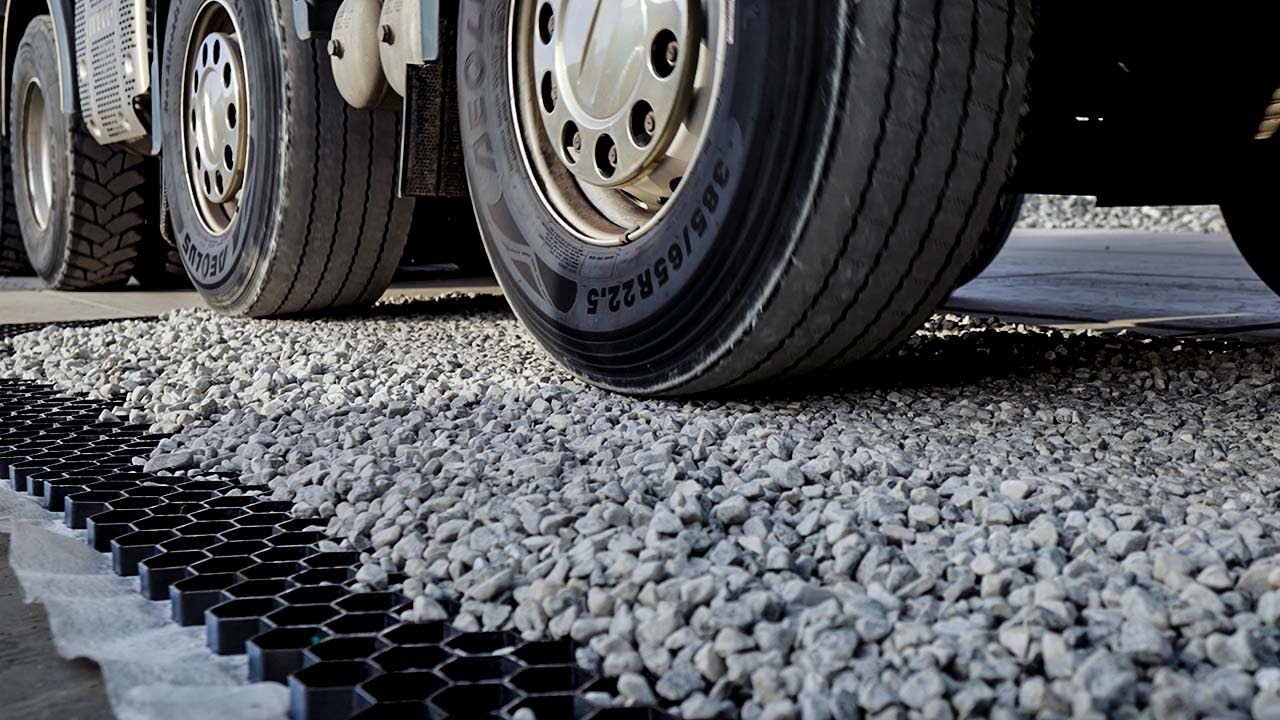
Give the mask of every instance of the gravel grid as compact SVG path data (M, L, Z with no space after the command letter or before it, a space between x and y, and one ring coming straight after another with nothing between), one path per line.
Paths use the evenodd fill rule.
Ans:
M416 620L442 619L441 596L462 599L462 629L514 628L529 638L570 636L584 644L578 660L619 678L620 702L658 702L686 718L737 717L759 719L1022 717L1280 718L1280 433L1275 414L1280 346L1056 331L939 315L894 356L837 386L684 402L626 398L587 387L548 361L497 299L456 298L386 307L374 318L270 322L230 320L197 310L85 329L50 329L0 342L0 375L42 379L120 403L122 412L175 436L144 461L152 471L231 470L295 503L295 515L326 517L335 542L367 553L359 578L370 589L384 586L389 571L404 570Z
M1117 229L1155 232L1226 233L1228 229L1218 206L1098 207L1095 198L1083 196L1028 195L1019 220L1019 227L1030 229Z

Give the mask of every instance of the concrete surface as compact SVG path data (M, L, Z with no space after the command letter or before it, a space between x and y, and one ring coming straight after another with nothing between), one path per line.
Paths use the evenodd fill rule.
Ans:
M10 324L147 317L153 317L169 310L206 306L195 291L153 291L131 290L107 292L60 292L43 290L38 281L30 278L0 278L0 324ZM387 292L388 296L429 297L449 292L497 292L491 280L464 280L401 283Z
M1042 325L1107 329L1133 328L1163 334L1248 337L1260 339L1280 339L1280 300L1255 276L1227 235L1159 234L1107 231L1019 231L986 273L954 294L946 307L956 311Z
M46 718L89 720L113 718L96 663L85 660L66 661L58 655L52 644L48 622L42 604L24 604L23 594L9 564L9 536L0 532L0 717L29 719Z
M1024 231L1016 232L1006 248L984 275L955 293L946 306L949 310L1035 324L1063 327L1132 328L1159 334L1228 335L1280 340L1280 299L1258 280L1226 235L1167 234L1115 231ZM169 309L204 306L195 292L151 292L139 291L70 293L43 291L33 279L0 279L0 324L156 316ZM426 297L451 292L498 292L492 281L451 280L397 284L387 295Z

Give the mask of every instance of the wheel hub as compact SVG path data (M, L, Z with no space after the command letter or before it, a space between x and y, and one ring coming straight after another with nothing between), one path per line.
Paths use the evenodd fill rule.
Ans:
M687 114L694 87L700 41L696 2L685 0L547 0L538 4L531 28L532 67L544 133L563 164L577 179L596 187L622 189L643 202L655 203L671 194L671 182L656 182L655 176Z
M42 229L47 226L52 209L53 195L53 176L50 132L46 115L46 103L42 87L38 80L32 78L25 87L23 101L24 125L25 131L22 138L28 200L38 227Z
M184 108L186 159L193 198L207 227L216 234L226 232L236 214L247 165L249 96L238 33L229 12L221 2L214 0L206 5L198 17L189 41Z

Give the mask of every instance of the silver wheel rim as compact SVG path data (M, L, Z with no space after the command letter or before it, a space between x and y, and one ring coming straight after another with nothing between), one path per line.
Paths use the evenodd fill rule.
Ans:
M31 78L25 86L23 98L23 156L25 160L25 167L27 198L37 225L41 230L47 226L52 209L53 193L53 177L51 139L46 114L46 104L42 86L36 78Z
M594 246L615 247L636 241L659 221L695 163L706 136L723 58L721 30L722 0L513 0L511 18L511 100L529 172L546 208L576 237Z
M182 114L185 166L191 198L206 229L214 235L226 234L237 216L250 151L247 132L250 118L250 93L244 68L239 29L231 10L220 0L208 0L198 13L187 40L183 81Z

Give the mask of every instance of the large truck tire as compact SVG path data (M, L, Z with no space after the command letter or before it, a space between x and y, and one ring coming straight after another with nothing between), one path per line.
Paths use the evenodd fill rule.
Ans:
M60 109L61 85L54 28L48 15L32 19L17 50L12 72L11 103L12 183L16 214L28 259L35 271L51 289L70 290L117 287L127 283L134 266L147 217L144 158L119 148L100 146L75 118L64 114Z
M0 276L31 276L33 272L25 250L21 230L18 224L16 208L13 195L11 161L8 138L0 137Z
M976 251L966 266L957 283L957 287L965 285L977 278L989 267L1006 245L1019 219L1024 203L1024 196L1016 193L1002 193L981 237Z
M567 11L555 18L555 4L530 0L463 0L459 37L462 132L474 204L498 278L519 317L550 353L577 375L606 388L641 394L687 394L841 369L887 351L915 331L949 293L972 257L1006 180L1024 100L1032 16L1029 0L921 0L752 3L725 18L720 3L700 3L692 20L668 11L628 18ZM582 41L583 37L609 39L610 51Z
M1238 192L1234 199L1221 205L1223 215L1235 244L1249 265L1260 279L1276 294L1280 294L1280 230L1276 225L1272 199L1263 192Z
M331 308L371 303L381 295L394 275L412 220L414 201L395 197L398 118L394 112L368 112L351 109L338 94L323 43L299 41L294 29L291 3L254 0L180 0L172 5L168 19L162 71L164 175L174 238L191 281L210 305L227 314L258 317L320 311Z

